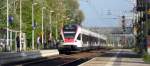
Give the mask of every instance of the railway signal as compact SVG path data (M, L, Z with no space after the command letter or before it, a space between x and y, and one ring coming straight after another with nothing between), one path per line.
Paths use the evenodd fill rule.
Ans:
M126 30L126 29L125 26L126 28L125 23L125 16L122 16L122 28L124 33Z

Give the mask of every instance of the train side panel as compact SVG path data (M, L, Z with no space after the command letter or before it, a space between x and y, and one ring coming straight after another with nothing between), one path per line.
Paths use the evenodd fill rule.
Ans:
M89 50L97 48L100 46L101 40L99 37L100 36L95 36L99 34L97 34L95 35L96 34L89 31L89 32L88 34L88 30L83 29L79 26L78 25L74 25L74 29L71 27L66 27L66 29L62 28L61 31L61 35L63 39L63 41L61 45L59 47L59 51L62 52L67 52L78 51ZM94 35L92 35L93 33Z

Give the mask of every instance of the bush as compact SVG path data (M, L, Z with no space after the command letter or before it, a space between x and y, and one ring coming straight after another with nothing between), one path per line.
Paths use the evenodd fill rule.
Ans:
M135 52L139 52L139 49L137 48L133 48L131 49Z
M150 63L150 55L146 53L146 54L143 55L143 59L145 61L143 62Z

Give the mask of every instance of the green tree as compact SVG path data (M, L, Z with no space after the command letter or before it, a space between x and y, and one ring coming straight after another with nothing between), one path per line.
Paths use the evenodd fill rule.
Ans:
M42 17L41 13L42 11L42 7L46 7L46 9L44 9L44 30L46 36L50 31L50 23L49 25L50 17L51 15L52 19L52 28L51 32L53 32L53 37L56 37L56 33L57 34L55 30L57 29L59 33L60 28L65 24L70 24L72 23L81 24L84 18L84 16L81 10L79 10L79 5L77 0L21 0L22 1L22 31L27 34L26 35L28 40L28 46L29 48L31 44L32 34L32 8L31 10L33 1L37 3L39 3L38 4L34 6L34 14L36 26L35 33L35 37L42 32L41 31L41 27ZM20 27L20 16L19 18L20 12L20 8L19 4L20 4L19 0L9 0L9 15L14 17L13 24L8 27L11 29L20 31L18 30L20 30L19 25ZM0 0L0 28L6 29L6 0ZM50 11L54 11L54 12L50 14Z

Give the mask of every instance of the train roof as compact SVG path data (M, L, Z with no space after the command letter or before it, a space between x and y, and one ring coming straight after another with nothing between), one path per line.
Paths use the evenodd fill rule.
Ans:
M107 38L105 35L94 32L91 31L82 27L80 27L81 29L81 33L87 35L89 35L93 37L96 37L100 39L106 40Z
M100 39L106 40L107 38L105 35L94 32L84 28L79 25L75 24L69 24L71 25L66 25L62 28L68 29L71 28L75 27L73 28L77 27L81 29L81 32L79 33L86 35L99 38Z

